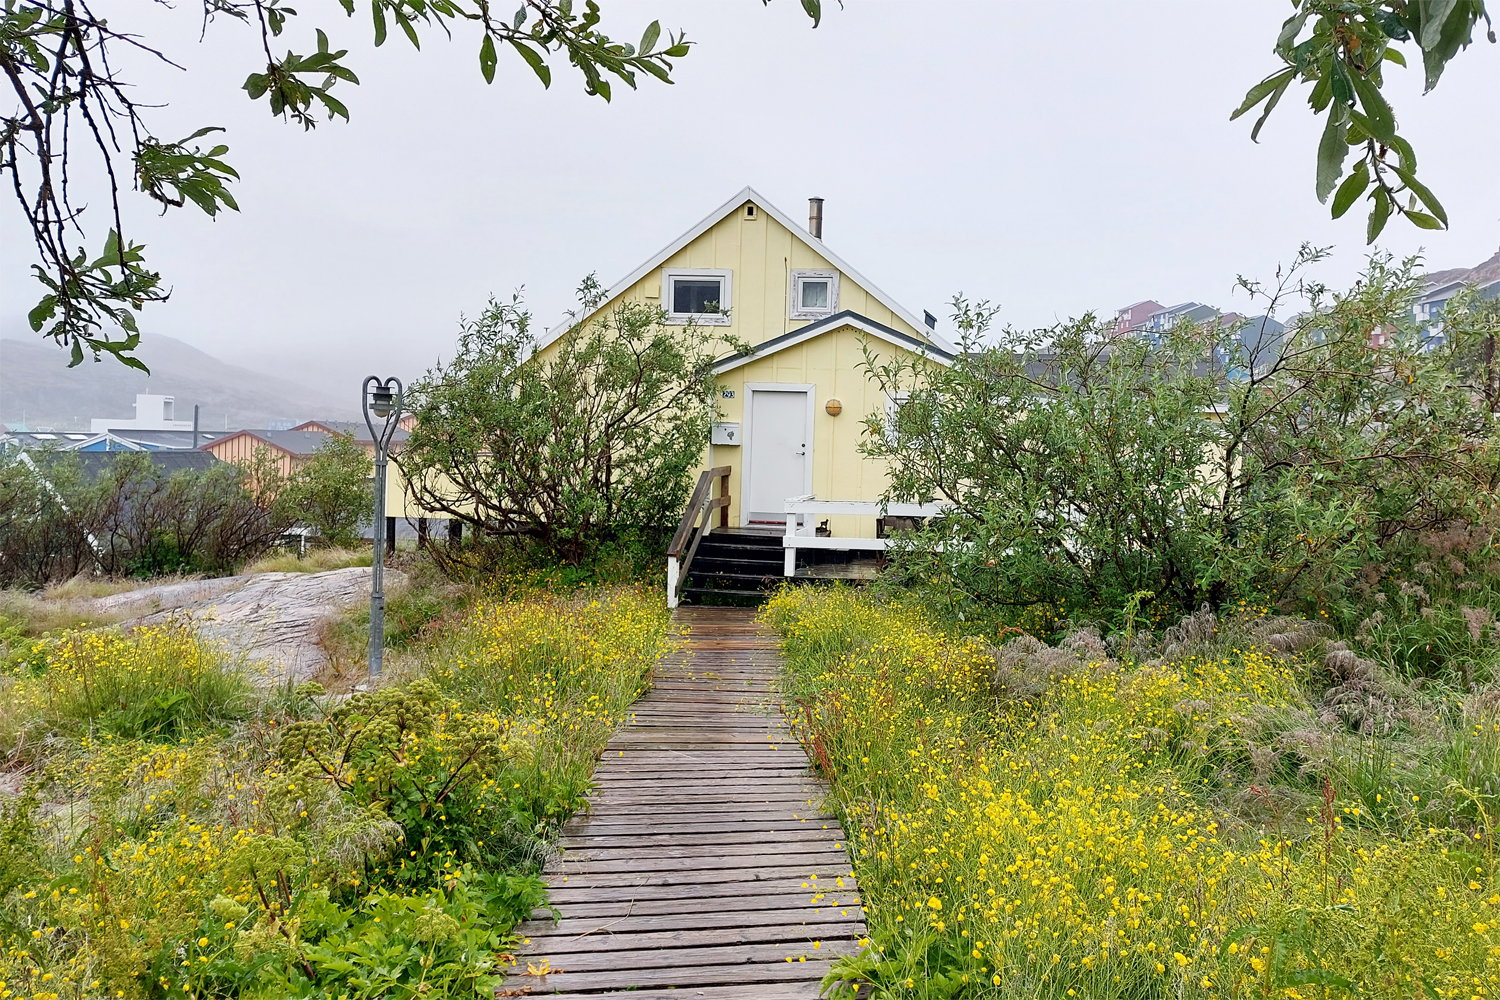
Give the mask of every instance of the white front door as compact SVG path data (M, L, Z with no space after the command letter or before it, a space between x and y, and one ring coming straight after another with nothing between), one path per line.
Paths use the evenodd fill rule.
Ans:
M784 526L786 517L783 508L785 499L806 494L809 488L812 454L809 412L810 387L788 386L784 388L751 388L749 403L750 417L747 437L748 465L746 486L747 500L743 507L746 525Z

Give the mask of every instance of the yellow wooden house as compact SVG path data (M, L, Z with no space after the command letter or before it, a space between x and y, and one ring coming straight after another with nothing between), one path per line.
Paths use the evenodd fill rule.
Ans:
M902 352L947 365L954 355L927 324L890 297L826 245L822 238L822 199L811 199L805 228L747 186L611 287L594 314L572 317L547 331L537 349L543 358L568 330L623 299L661 305L670 323L691 324L705 336L723 335L723 342L751 345L750 351L726 351L716 363L721 414L700 467L706 487L694 504L710 503L716 493L728 493L727 509L711 519L727 528L788 535L786 567L795 565L795 548L880 549L880 519L886 515L931 513L883 508L877 504L888 483L883 465L860 454L866 415L885 413L890 403L863 370L866 346L881 358Z

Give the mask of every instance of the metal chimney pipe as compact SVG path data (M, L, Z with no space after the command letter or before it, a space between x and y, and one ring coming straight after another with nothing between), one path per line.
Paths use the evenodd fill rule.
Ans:
M820 197L811 197L809 201L809 231L814 238L822 240L823 222L823 213L824 199Z
M200 435L199 428L199 404L194 404L192 448L196 450L199 445L199 439Z

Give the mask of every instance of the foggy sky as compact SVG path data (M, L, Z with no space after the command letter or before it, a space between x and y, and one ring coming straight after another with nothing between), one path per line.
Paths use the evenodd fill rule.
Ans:
M654 16L697 42L667 87L645 78L637 92L618 85L613 104L585 96L572 69L555 61L550 92L509 52L490 87L478 75L477 36L461 27L452 43L429 29L419 54L395 30L383 49L372 48L366 9L347 21L330 0L308 0L291 28L298 48L310 51L313 25L329 27L363 83L336 89L354 117L307 132L274 118L238 88L257 64L258 38L232 21L210 25L202 45L197 4L183 0L175 10L130 0L106 1L117 22L161 44L187 71L134 62L141 99L169 102L149 117L159 136L176 139L205 124L226 126L241 211L211 221L190 208L160 218L134 194L126 224L174 289L171 302L146 310L142 328L180 338L222 358L355 397L367 372L415 376L453 346L458 317L522 286L541 327L556 321L584 273L613 283L747 183L794 218L805 219L807 196L826 197L826 243L909 309L945 316L953 293L1000 302L999 321L1027 327L1152 297L1164 303L1193 299L1245 311L1235 274L1269 279L1303 241L1337 246L1316 277L1346 285L1365 259L1361 207L1334 223L1312 193L1319 127L1298 90L1289 93L1254 145L1248 120L1227 121L1246 89L1279 65L1269 48L1291 5L1273 0L1077 3L826 2L824 24L812 31L796 0L603 1L607 29L632 41ZM1496 251L1500 233L1500 48L1481 41L1457 58L1434 93L1420 98L1421 70L1390 67L1389 97L1454 228L1430 234L1393 219L1380 245L1402 255L1424 248L1431 268L1474 265ZM39 294L29 272L31 246L14 205L0 211L0 335L30 337L24 316Z

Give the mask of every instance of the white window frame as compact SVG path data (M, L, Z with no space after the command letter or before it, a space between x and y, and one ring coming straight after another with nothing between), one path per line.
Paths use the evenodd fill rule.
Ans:
M667 311L667 324L684 325L691 323L702 325L727 326L731 323L732 289L732 271L728 269L690 268L663 268L661 279L661 300ZM673 284L677 278L699 279L716 278L721 281L722 296L719 303L720 313L677 313L670 310L675 300Z
M896 425L897 416L900 409L910 397L910 392L899 392L886 395L885 410L885 437L887 444L891 447L897 447L901 444Z
M840 272L832 269L801 269L791 271L789 293L789 319L819 319L834 315L839 309ZM811 309L801 308L801 285L804 279L827 280L829 283L829 304L827 308Z

